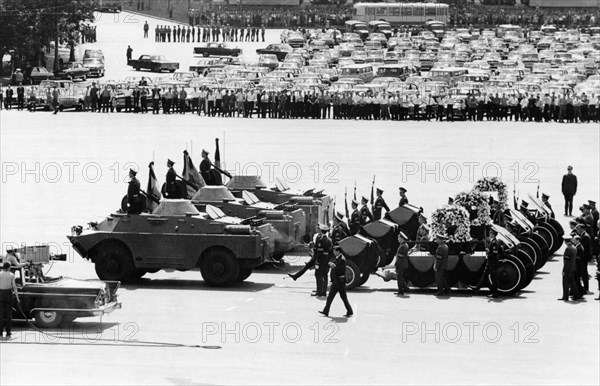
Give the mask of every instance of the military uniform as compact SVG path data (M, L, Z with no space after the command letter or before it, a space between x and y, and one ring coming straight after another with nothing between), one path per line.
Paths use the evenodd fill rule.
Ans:
M350 231L346 225L346 224L341 221L338 224L334 225L331 234L332 245L337 245L340 241L349 236L350 236Z
M575 279L576 265L576 260L577 252L575 247L569 242L565 249L564 253L563 262L562 279L563 293L562 298L557 300L561 300L568 301L570 291L575 300L580 298L579 292L576 283Z
M382 218L382 210L384 207L388 213L390 210L382 196L380 194L375 200L373 204L373 216L375 220L378 220Z
M353 235L357 234L360 229L361 223L361 216L358 210L359 209L354 209L350 217L350 225L349 223L350 233Z
M129 182L127 196L127 202L128 206L127 211L128 214L138 214L142 212L142 199L140 191L140 183L138 179L137 179L134 174Z
M437 287L437 291L436 295L441 295L449 293L450 289L446 281L445 275L447 267L448 261L448 246L444 240L442 243L438 245L435 255L435 262L434 267Z
M373 221L373 216L367 204L365 204L367 203L363 204L360 210L360 225L365 225L368 223Z
M331 275L332 285L323 311L320 311L323 315L328 316L331 305L333 300L339 291L339 293L341 298L344 303L346 310L346 316L349 317L353 315L353 310L348 300L346 290L346 258L340 253L330 263L332 267Z
M178 186L176 182L176 173L172 167L170 166L166 175L166 181L165 198L172 199L176 199L181 198L181 193Z
M323 233L317 236L314 245L313 253L315 257L315 268L316 287L316 296L326 296L327 288L327 275L329 271L329 267L328 264L331 252L332 246L331 240L326 233Z
M498 240L494 237L490 242L487 249L487 257L486 266L481 278L477 284L476 291L479 290L489 276L489 287L494 298L499 296L497 285L498 284L497 269L499 265L499 260L503 252L502 248Z
M562 187L562 191L565 201L565 215L572 216L573 201L573 197L577 191L577 179L575 175L569 172L563 176L561 187ZM569 165L569 171L573 169Z
M400 192L403 192L404 194L405 195L401 195L398 206L400 207L404 205L409 203L408 199L405 194L407 192L406 189L402 188L399 188Z
M397 251L396 255L395 266L397 278L398 290L399 294L403 295L405 291L409 289L405 281L405 271L408 267L408 255L409 247L407 243L403 240L400 244Z

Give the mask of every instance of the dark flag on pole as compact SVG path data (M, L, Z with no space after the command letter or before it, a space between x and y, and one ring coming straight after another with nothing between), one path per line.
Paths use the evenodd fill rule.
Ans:
M196 191L206 185L204 180L194 165L187 151L188 150L184 150L184 168L182 174L183 179L187 182L187 193L188 197L193 197Z
M149 175L146 193L147 193L147 202L146 207L152 212L158 205L161 199L161 195L160 191L157 186L157 179L154 172L153 168L154 162L152 162L148 165L149 169Z
M371 191L371 195L370 197L371 201L371 205L375 204L374 203L374 189L375 179L375 175L374 175L372 183Z
M214 164L217 168L220 168L221 166L220 159L219 140L220 139L216 138L215 137L216 147L214 158L215 161Z

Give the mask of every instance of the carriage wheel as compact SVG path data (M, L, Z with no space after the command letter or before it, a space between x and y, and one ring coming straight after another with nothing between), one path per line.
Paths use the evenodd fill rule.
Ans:
M540 269L543 265L542 252L540 247L535 241L528 237L520 237L519 240L520 242L519 247L525 250L533 260L536 271Z
M496 270L498 281L496 284L500 293L506 296L511 296L517 293L522 288L521 286L524 280L525 272L525 268L523 264L519 259L512 255L508 255L499 261L499 265Z
M558 233L556 231L553 226L546 222L541 222L536 225L547 230L552 236L552 246L550 246L550 250L552 254L556 252L560 247L561 243L558 241L559 239Z
M532 258L526 251L519 249L517 252L517 258L523 263L526 272L525 279L523 284L523 288L527 287L533 279L535 275L535 266Z

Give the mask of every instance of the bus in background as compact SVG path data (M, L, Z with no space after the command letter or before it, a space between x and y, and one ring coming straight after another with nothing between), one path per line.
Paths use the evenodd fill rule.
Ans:
M354 33L358 34L363 41L368 37L369 33L369 29L367 25L364 21L356 20L349 20L345 22L345 29L347 33Z
M403 25L413 25L422 24L429 20L433 20L440 21L447 24L449 20L449 5L441 3L357 3L353 5L353 19L367 23L376 20L381 20L389 22L392 26Z

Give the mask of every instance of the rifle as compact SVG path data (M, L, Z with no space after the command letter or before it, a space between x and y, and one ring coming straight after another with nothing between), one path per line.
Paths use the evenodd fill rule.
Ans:
M354 195L353 199L356 200L357 200L356 191L356 182L355 180L354 189Z
M347 203L347 188L345 188L345 199L344 197L345 203L345 214L346 218L349 218L349 211Z
M514 183L513 186L513 201L514 209L517 210L518 208L517 198L516 193L516 189Z
M536 198L539 198L539 192L540 184L538 179L537 191L536 194Z
M371 205L375 204L374 203L374 189L375 179L375 175L374 175L371 188Z
M216 166L211 162L210 165L216 170L222 174L226 176L231 179L232 177L232 175L227 171L220 168Z
M141 193L146 197L150 199L157 204L160 204L160 200L153 195L148 193L143 190L140 189L140 193Z
M199 187L188 180L187 180L181 176L177 174L175 174L177 178L181 179L184 182L189 186L197 190L201 189Z

